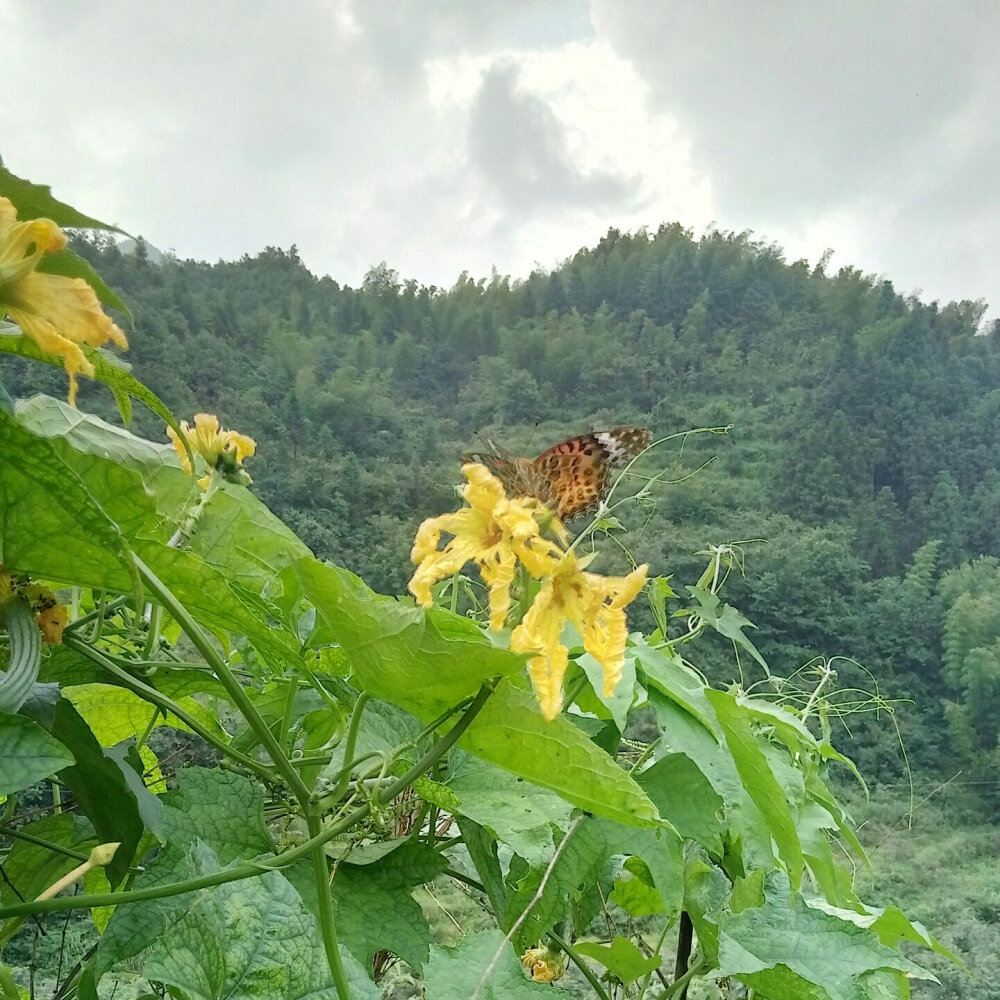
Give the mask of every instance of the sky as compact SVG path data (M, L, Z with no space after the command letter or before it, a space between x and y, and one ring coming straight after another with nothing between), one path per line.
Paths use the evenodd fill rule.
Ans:
M830 269L848 265L891 279L898 291L928 300L985 299L994 318L1000 306L1000 4L962 0L841 0L837 3L643 0L327 0L211 0L87 0L0 0L5 79L0 88L0 155L10 171L51 186L57 197L179 256L213 261L295 244L310 271L356 286L370 267L384 261L404 278L449 288L463 271L476 278L551 269L613 227L626 231L678 220L698 234L712 225L782 245L789 261L834 251Z

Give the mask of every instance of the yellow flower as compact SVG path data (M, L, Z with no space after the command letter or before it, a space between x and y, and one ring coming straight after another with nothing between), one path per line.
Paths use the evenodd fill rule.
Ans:
M240 481L243 460L254 455L256 446L254 440L233 430L221 430L217 415L199 413L194 416L194 429L185 421L181 421L181 430L193 453L202 457L211 470L219 469L232 481ZM193 469L182 439L173 428L168 426L167 432L179 457L182 466L189 475L193 474ZM199 484L205 489L209 483L210 475L199 480Z
M68 608L61 605L54 605L36 613L36 621L46 644L53 645L61 644L63 630L68 622Z
M532 980L539 982L553 982L565 976L566 959L562 953L545 947L537 947L526 951L521 957L521 962L531 973Z
M422 606L431 606L431 585L457 572L470 560L476 563L489 590L490 627L495 630L502 628L510 605L510 588L519 559L534 576L542 576L557 565L562 552L556 544L542 536L538 518L549 520L550 514L533 498L508 499L500 482L483 465L468 463L461 469L468 483L460 490L468 505L457 511L426 520L418 528L410 558L418 566L407 587ZM449 533L454 537L440 550L439 544L442 533Z
M561 711L563 698L562 683L568 664L568 648L560 641L564 625L568 622L574 624L582 636L585 649L601 663L604 671L604 696L609 698L621 677L627 631L625 608L638 594L645 583L648 566L643 565L624 577L606 577L586 572L571 551L544 581L540 591L524 619L512 633L511 648L516 651L535 654L529 665L529 671L543 715L551 721Z
M43 255L65 249L66 237L55 223L45 218L18 222L15 206L0 195L0 319L5 314L41 349L62 359L69 378L69 402L75 405L78 374L93 375L95 370L78 345L98 347L110 340L124 349L128 347L127 340L120 328L105 315L93 290L83 279L38 272L36 268Z

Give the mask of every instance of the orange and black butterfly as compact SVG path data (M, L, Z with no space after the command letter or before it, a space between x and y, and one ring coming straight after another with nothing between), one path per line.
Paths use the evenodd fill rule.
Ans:
M616 472L649 446L652 436L648 428L624 426L577 436L547 449L534 459L505 452L488 442L491 451L466 455L463 460L484 464L501 482L510 497L533 496L552 508L561 520L568 520L599 507L610 489Z

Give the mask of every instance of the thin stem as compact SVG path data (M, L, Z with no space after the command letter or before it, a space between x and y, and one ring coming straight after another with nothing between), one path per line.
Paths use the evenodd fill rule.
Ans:
M24 832L4 825L0 827L0 834L24 841L58 854L80 861L87 861L90 853L85 853L47 841Z
M201 876L164 885L120 892L62 897L50 900L23 902L0 908L0 920L30 914L112 905L167 897L257 876L267 871L285 868L310 855L313 849L340 835L367 817L373 806L387 803L445 755L469 727L484 706L496 686L497 678L485 682L473 701L448 733L433 745L415 765L400 778L340 820L332 823L316 836L272 858L268 863L252 862Z
M478 1000L482 993L482 989L503 953L504 948L508 946L533 909L541 900L551 874L572 837L587 817L583 814L576 817L569 826L542 875L537 891L507 933L478 981L470 1000Z
M162 606L156 605L151 609L148 621L147 634L143 652L143 659L151 659L154 650L159 642L162 617Z
M574 948L554 931L550 930L547 937L564 952L577 967L588 981L595 992L603 1000L610 1000L608 993Z
M355 764L354 758L361 719L365 708L370 698L367 692L362 692L355 703L351 716L345 742L343 759L345 763L341 771L331 794L335 802L343 797L347 790L352 769Z
M298 680L294 676L288 679L289 687L286 697L283 715L278 740L287 756L289 751L288 738L294 715L295 702L298 691Z
M290 763L275 735L263 720L244 689L205 633L183 605L139 557L134 556L135 564L143 581L167 608L205 660L213 669L225 688L232 703L244 717L264 747L275 766L287 783L305 812L308 804L309 791L297 771Z
M94 648L76 636L64 634L64 644L92 660L146 700L174 715L196 734L225 755L249 769L267 781L273 780L273 769L237 751L201 723L171 698L135 677L120 667L101 651Z
M706 963L699 961L673 982L669 988L660 994L657 1000L683 1000L692 979L705 973L709 968Z
M316 843L311 852L318 899L319 923L329 968L340 1000L350 1000L351 995L341 957L337 938L330 886L330 876L324 843ZM317 840L322 834L322 826L320 818L315 812L309 812L306 817L307 826L312 839Z

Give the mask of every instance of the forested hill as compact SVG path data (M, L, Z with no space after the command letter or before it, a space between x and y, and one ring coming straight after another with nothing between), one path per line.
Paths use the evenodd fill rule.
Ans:
M261 443L251 469L260 494L317 552L359 572L380 590L402 590L413 529L421 518L452 506L460 452L484 429L513 449L541 448L577 431L611 423L643 422L658 436L699 426L733 424L730 435L693 437L679 459L676 447L662 454L675 480L715 453L711 467L659 492L656 512L634 511L628 523L642 527L635 554L680 584L694 583L707 543L764 538L746 546L746 578L727 585L728 598L762 629L755 636L776 673L787 674L816 654L854 656L875 672L887 690L916 695L924 724L911 730L911 752L929 762L994 750L1000 699L1000 573L991 561L955 571L974 556L1000 553L1000 335L976 333L983 309L974 303L924 305L849 267L832 274L740 235L712 232L699 239L673 224L652 235L611 232L594 248L581 250L558 270L519 282L462 278L449 290L418 286L381 264L355 290L312 275L292 251L269 249L234 263L152 262L105 245L80 247L131 305L136 319L129 362L180 417L205 408ZM100 387L88 387L80 405L112 413ZM12 391L37 368L11 373L8 361L3 375Z

